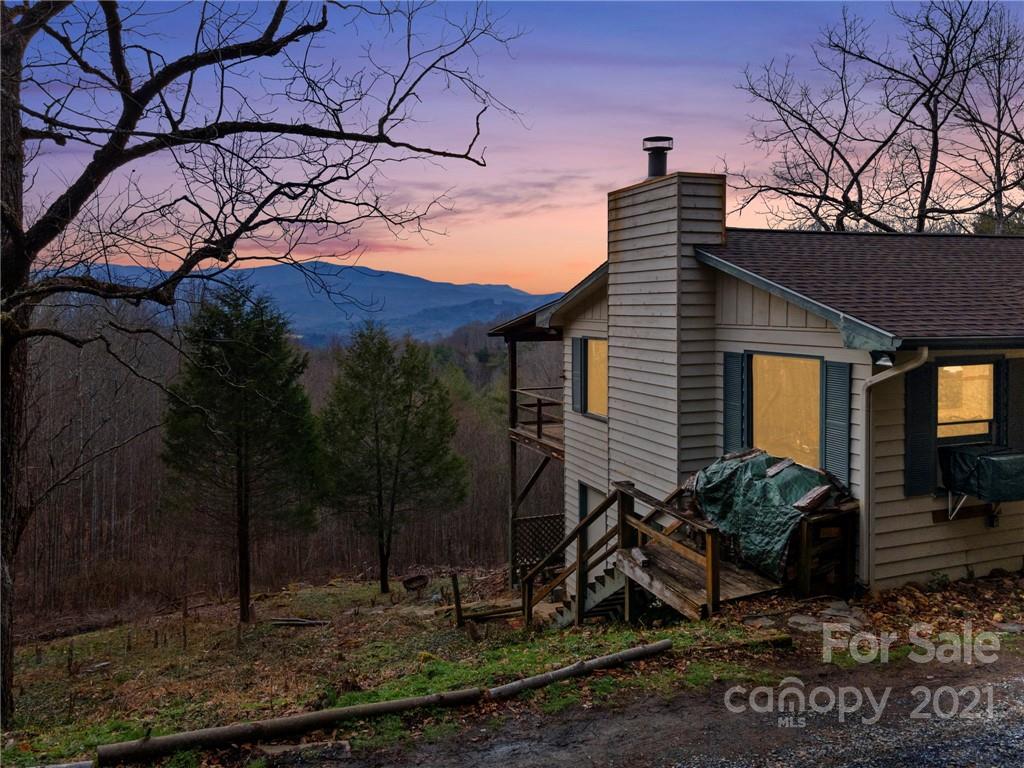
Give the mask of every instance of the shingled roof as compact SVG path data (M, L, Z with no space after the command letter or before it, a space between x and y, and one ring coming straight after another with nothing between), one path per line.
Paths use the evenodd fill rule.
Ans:
M927 344L986 343L1024 344L1024 237L809 232L728 228L726 244L699 247L698 259L823 315L851 333L891 339L890 348Z

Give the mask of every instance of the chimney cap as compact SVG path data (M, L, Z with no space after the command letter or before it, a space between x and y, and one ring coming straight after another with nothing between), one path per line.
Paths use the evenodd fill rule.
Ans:
M667 151L673 149L673 138L669 136L648 136L643 139L643 150L646 152Z

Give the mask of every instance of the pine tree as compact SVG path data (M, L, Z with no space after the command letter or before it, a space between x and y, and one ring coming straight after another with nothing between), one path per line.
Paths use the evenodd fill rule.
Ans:
M466 494L467 475L464 460L453 451L452 442L456 427L448 392L432 370L429 350L409 340L399 345L390 339L385 329L371 323L356 332L349 348L339 356L339 371L320 419L328 503L337 513L351 517L359 529L376 540L381 593L389 592L389 564L396 535L412 515L435 513L460 502Z
M256 525L305 525L311 522L316 489L316 457L315 426L308 399L300 381L308 358L290 344L288 322L267 297L255 295L251 286L235 281L200 306L185 329L186 362L177 382L172 387L165 427L163 458L177 481L173 507L214 520L229 537L233 531L236 554L240 621L250 621L251 545Z

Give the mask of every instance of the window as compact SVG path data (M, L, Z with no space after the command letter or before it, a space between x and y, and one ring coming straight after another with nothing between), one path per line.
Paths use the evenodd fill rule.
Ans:
M955 442L974 441L989 441L992 436L992 427L995 414L995 363L962 365L939 365L937 379L937 439Z
M608 410L608 343L606 339L587 339L586 360L586 412L602 416L607 416Z
M753 354L751 358L752 396L751 420L753 445L773 455L792 458L802 464L818 467L821 463L821 361L817 359L774 355Z
M608 343L606 339L575 337L572 341L572 409L576 412L606 417L608 412Z
M978 357L947 358L927 363L906 373L904 383L904 496L909 497L933 494L940 483L938 447L945 445L970 444L995 444L1024 450L1024 359L1007 359L998 355Z

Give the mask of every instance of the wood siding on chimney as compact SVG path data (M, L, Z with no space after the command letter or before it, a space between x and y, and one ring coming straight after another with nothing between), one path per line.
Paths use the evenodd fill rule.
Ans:
M680 482L718 457L722 440L719 382L717 375L715 308L716 294L715 271L695 260L695 246L723 243L725 236L725 178L717 175L694 175L680 178L679 192L680 266L678 305L680 332L678 343L679 370L679 461L678 465Z
M609 474L611 481L628 480L655 496L665 496L678 484L679 284L679 176L672 175L610 193L608 214L609 420Z

